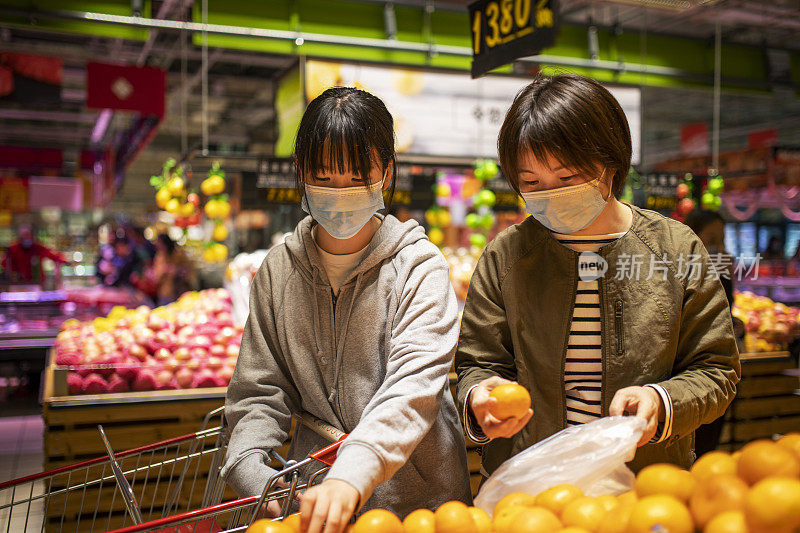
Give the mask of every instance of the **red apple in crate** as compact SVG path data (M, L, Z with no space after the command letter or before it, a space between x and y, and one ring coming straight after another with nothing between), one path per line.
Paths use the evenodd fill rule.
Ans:
M169 327L168 321L155 313L151 313L148 318L147 323L147 327L154 331L157 331Z
M128 355L132 356L142 362L147 356L147 352L144 347L139 344L131 344L127 350Z
M183 366L183 363L177 359L174 356L164 361L164 369L168 370L173 373Z
M83 388L82 390L84 394L101 394L107 391L107 381L100 375L96 373L91 373L84 378L83 383Z
M155 359L162 362L172 358L173 354L166 348L159 348L154 352L153 356Z
M147 343L155 334L152 330L146 327L143 327L133 332L134 338L136 342L143 345Z
M139 391L155 390L158 385L154 371L148 368L143 368L133 383L133 389Z
M192 358L201 360L205 360L208 356L208 351L203 347L194 347L191 351Z
M226 357L226 348L219 344L214 344L209 348L208 352L210 356L219 358Z
M211 356L206 359L206 367L211 370L215 371L219 369L223 366L223 361L220 357Z
M234 370L232 367L225 365L217 371L217 376L225 382L225 385L228 385L233 375Z
M111 393L122 392L127 392L130 388L127 382L123 378L116 374L112 374L108 381L107 387L107 391Z
M172 380L174 376L172 372L168 370L164 369L156 373L155 377L159 388L163 388L167 387Z
M69 394L72 395L81 394L83 390L83 379L78 373L74 372L68 372L66 381Z
M238 358L238 355L240 350L240 346L236 344L229 344L226 349L226 354L228 358L234 358L232 359Z
M185 347L180 347L175 349L173 353L174 358L180 361L188 361L191 357L191 353L189 349Z
M208 336L204 335L199 335L193 338L190 344L193 347L200 347L206 349L208 349L212 344L211 340Z
M177 335L182 337L189 338L193 337L195 334L195 330L192 326L188 326L188 325L181 328L177 331Z
M224 381L211 371L208 369L202 369L196 373L192 385L193 388L216 387L220 387L225 386Z
M202 365L202 360L194 357L191 359L185 362L185 368L190 369L188 370L194 371L198 370Z
M143 364L137 359L128 356L118 367L116 373L123 379L129 382L133 382L136 378Z
M180 388L190 388L192 383L194 379L194 372L187 368L179 368L175 373L175 378L177 383Z
M236 358L228 358L224 360L224 365L231 368L231 369L235 368L237 360Z
M230 326L226 326L222 328L221 327L219 334L221 336L226 339L230 339L236 336L238 334L237 333L236 329Z
M82 362L82 358L78 354L72 353L63 353L59 352L56 356L56 365L63 366L71 366L80 364Z

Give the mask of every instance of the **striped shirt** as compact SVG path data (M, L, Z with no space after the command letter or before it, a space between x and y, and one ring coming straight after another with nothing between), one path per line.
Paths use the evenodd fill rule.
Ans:
M589 257L581 255L579 259L579 278L575 300L575 304L566 353L564 386L566 394L567 424L571 426L590 422L602 416L601 390L602 386L602 338L599 287L597 279L589 279L600 273ZM603 245L613 242L625 233L596 236L555 235L558 242L578 252L598 252Z

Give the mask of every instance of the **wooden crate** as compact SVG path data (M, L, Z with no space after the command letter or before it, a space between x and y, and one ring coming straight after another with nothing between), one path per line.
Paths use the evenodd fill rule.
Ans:
M740 448L749 441L800 430L800 377L795 364L787 352L771 352L769 353L745 354L741 355L742 371L742 379L737 389L737 394L726 415L726 422L721 436L720 449L732 451Z

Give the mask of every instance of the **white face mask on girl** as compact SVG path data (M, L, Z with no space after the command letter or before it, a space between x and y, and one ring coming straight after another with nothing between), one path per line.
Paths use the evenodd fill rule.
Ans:
M554 232L564 234L570 234L584 229L600 215L607 203L598 187L598 179L583 184L542 191L520 193L526 204L526 209L535 219Z
M302 203L302 208L333 237L337 239L347 239L355 235L362 229L375 213L385 207L382 191L384 179L366 187L362 186L342 188L336 188L305 185L305 193Z

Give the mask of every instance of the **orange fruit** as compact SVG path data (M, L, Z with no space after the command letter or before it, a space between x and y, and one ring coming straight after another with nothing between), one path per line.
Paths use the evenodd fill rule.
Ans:
M524 508L515 518L513 529L507 530L508 532L521 533L552 533L561 529L562 525L558 518L555 514L548 510L540 507L533 507L529 508ZM507 532L497 532L501 533Z
M352 533L404 533L403 525L399 518L393 513L387 510L381 509L373 509L366 512L358 518L352 529Z
M494 398L498 401L490 408L490 413L500 420L511 418L521 418L526 414L531 404L531 399L527 390L519 384L513 383L496 386L491 390L490 397Z
M635 502L632 501L628 503L621 503L615 508L610 511L605 515L601 524L596 533L626 533Z
M720 474L701 481L690 499L690 510L697 527L702 529L712 518L725 511L743 510L744 502L749 488L746 483L736 476L731 474Z
M653 464L642 469L637 476L635 486L637 496L641 498L653 495L670 495L683 502L687 501L693 492L696 482L694 478L689 472L671 464Z
M600 502L606 510L606 511L610 511L618 507L620 504L615 496L608 494L602 495L596 498L598 502Z
M287 516L282 520L283 523L291 527L295 533L301 533L300 522L300 512L294 513Z
M506 506L497 513L493 513L492 520L492 531L495 533L516 533L516 528L517 524L516 520L519 514L526 510L534 507L520 506Z
M720 451L711 451L701 456L692 466L690 471L698 481L706 479L715 475L724 474L736 474L737 462L730 454Z
M435 516L432 510L426 509L418 509L407 515L403 522L403 528L406 533L435 533Z
M635 490L630 491L626 492L617 496L617 500L621 506L632 505L638 501L638 497Z
M762 479L773 476L783 476L796 478L800 477L800 461L793 452L784 447L766 439L759 439L744 446L738 462L737 473L743 480L752 486Z
M469 510L475 524L478 533L490 533L492 530L492 521L490 517L484 510L477 507L469 507L468 510Z
M535 505L543 507L549 510L558 516L561 516L564 509L568 504L578 498L583 497L583 493L581 489L573 485L567 484L561 484L550 488L538 494L535 500Z
M573 526L583 528L593 532L598 530L607 512L606 508L603 503L596 498L583 496L570 502L564 509L561 517L562 521L565 526Z
M713 518L706 526L702 533L749 533L743 512L741 511L726 511Z
M294 533L294 530L288 525L281 522L270 519L259 519L254 522L247 528L246 533Z
M694 526L690 513L683 503L674 497L669 495L660 494L645 497L638 501L633 507L628 524L627 533L651 533L661 531L672 533L694 533Z
M436 533L477 533L477 529L467 505L459 501L451 501L445 503L438 507L434 514L435 518L435 525Z
M776 443L781 446L794 452L796 456L800 459L800 433L794 432L796 433L789 433L781 437Z
M498 515L504 508L516 506L528 507L532 507L536 505L536 497L527 493L519 492L513 492L500 499L493 509L492 515L495 520Z
M748 525L753 533L780 533L792 531L800 525L800 480L782 477L772 477L763 480L754 485L747 494L745 501L745 517Z

